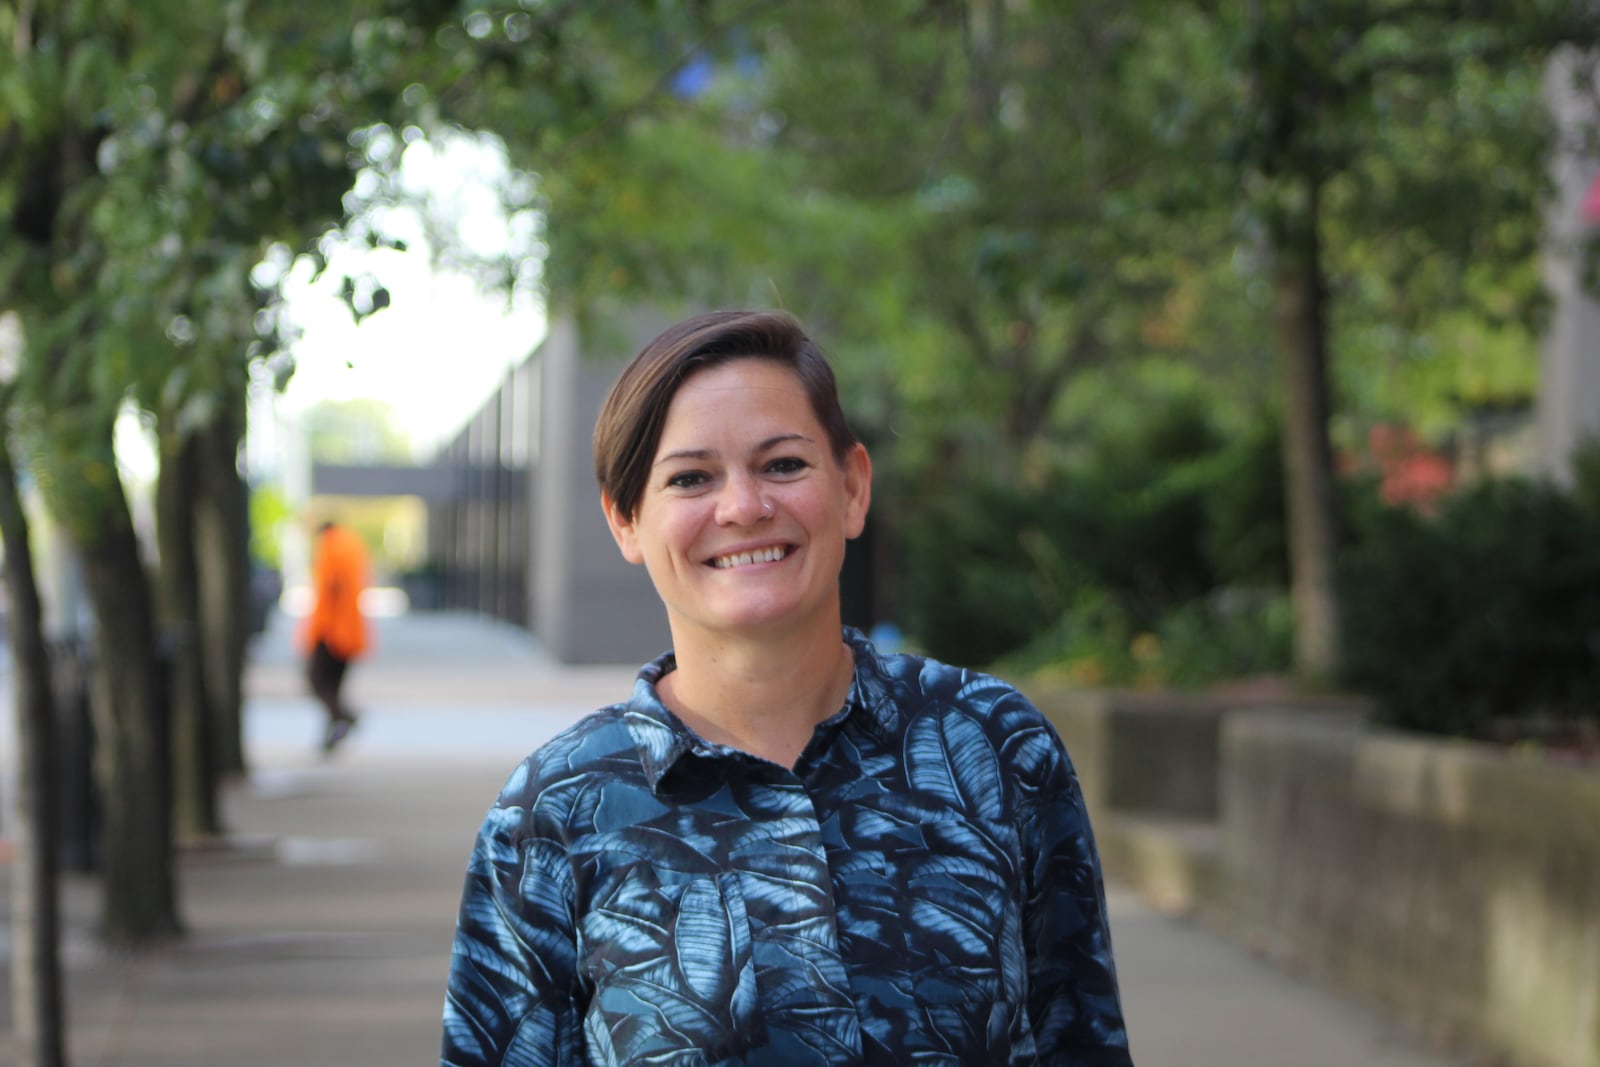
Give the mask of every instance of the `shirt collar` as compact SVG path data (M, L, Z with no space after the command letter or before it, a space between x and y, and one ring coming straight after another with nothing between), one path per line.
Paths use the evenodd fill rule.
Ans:
M843 630L844 641L851 647L855 657L854 679L847 700L847 707L863 711L862 724L886 744L899 734L903 715L885 659L866 636L856 628L846 626Z
M707 755L727 754L730 750L699 739L662 701L656 687L662 677L675 668L675 656L670 651L640 668L631 697L624 710L624 720L635 744L646 780L654 792L662 778L686 753L697 751ZM844 627L842 632L855 657L854 675L843 712L837 718L850 718L858 711L861 725L886 743L897 734L901 716L885 662L866 636L853 627Z

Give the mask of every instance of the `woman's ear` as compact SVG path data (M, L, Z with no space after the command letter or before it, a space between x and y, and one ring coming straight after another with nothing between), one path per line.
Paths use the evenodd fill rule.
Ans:
M846 496L846 539L854 539L862 533L870 506L871 496L872 466L869 454L864 445L857 443L846 454L844 466L844 481Z
M622 512L608 494L601 492L601 501L608 527L623 557L629 562L635 564L642 564L644 560L643 554L639 546L633 517Z

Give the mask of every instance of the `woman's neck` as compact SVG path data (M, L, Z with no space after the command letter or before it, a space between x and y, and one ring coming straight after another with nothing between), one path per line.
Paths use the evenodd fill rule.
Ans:
M792 768L818 725L842 708L853 678L854 655L842 639L838 625L828 632L775 640L758 640L674 639L676 669L663 677L657 691L669 708L693 730L708 741L736 748Z

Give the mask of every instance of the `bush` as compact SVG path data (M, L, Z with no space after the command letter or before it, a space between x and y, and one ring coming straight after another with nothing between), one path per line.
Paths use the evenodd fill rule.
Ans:
M1600 436L1588 436L1573 452L1571 459L1574 484L1573 495L1579 506L1595 519L1600 519Z
M1292 658L1292 608L1285 591L1226 589L1176 607L1161 616L1152 630L1135 627L1120 601L1103 590L1085 589L1073 607L1025 647L1007 657L998 669L1003 675L1044 677L1078 685L1138 687L1161 686L1196 687L1228 679L1284 672Z
M1371 506L1353 512L1355 539L1341 562L1346 681L1376 698L1383 719L1398 726L1436 733L1483 737L1502 720L1600 721L1600 517L1580 506L1573 497L1547 485L1518 480L1482 484L1447 502L1437 518L1429 519L1407 511Z
M907 571L900 588L900 608L909 632L921 647L938 657L965 664L983 664L1027 642L1054 618L1059 604L1046 572L1049 561L1041 568L1029 554L1029 545L1049 551L1028 533L1038 525L1038 503L1019 493L994 485L979 485L923 507L903 532Z
M1029 676L1059 680L1079 686L1137 685L1146 680L1142 667L1153 637L1134 626L1121 602L1102 589L1090 587L1082 589L1072 607L1039 632L1025 646L1006 656L996 669L1003 676L1016 678Z
M900 585L899 607L908 632L931 654L965 664L985 664L1028 647L1032 660L1094 645L1109 678L1138 671L1106 651L1144 633L1162 638L1163 619L1181 608L1172 639L1188 661L1197 665L1211 653L1198 647L1216 619L1195 622L1216 608L1188 607L1231 585L1282 585L1286 570L1277 432L1270 425L1236 440L1223 440L1201 400L1182 396L1151 404L1140 421L1100 435L1071 463L1032 487L980 483L953 486L938 500L926 500L902 529L906 570ZM1220 662L1240 662L1232 652L1213 657Z
M1229 586L1287 589L1289 582L1288 543L1281 428L1275 420L1264 420L1228 443L1205 462L1205 479L1201 489L1205 503L1204 549L1220 579Z
M1195 686L1230 679L1287 672L1293 664L1293 609L1287 590L1272 588L1226 588L1176 609L1163 618L1157 630L1160 678L1164 685Z

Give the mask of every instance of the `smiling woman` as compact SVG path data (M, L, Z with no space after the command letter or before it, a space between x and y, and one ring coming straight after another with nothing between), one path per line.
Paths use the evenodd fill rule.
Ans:
M864 447L855 442L837 456L795 373L771 359L739 358L700 369L686 379L671 400L647 480L632 511L628 513L601 489L608 522L625 559L645 566L666 608L680 665L697 663L729 645L807 649L839 649L839 576L846 541L861 534L870 498L871 465ZM747 745L771 735L766 723L758 723ZM670 688L681 690L689 675L678 673ZM684 704L694 703L689 693L679 693Z
M1071 762L1047 720L1007 683L920 657L882 654L857 631L841 626L838 580L846 542L861 533L871 500L871 461L843 418L831 369L795 319L779 312L714 312L669 328L625 368L596 423L595 463L606 520L625 559L645 567L667 611L674 649L643 668L630 700L598 711L524 760L485 819L466 878L445 1007L442 1064L605 1064L660 1063L901 1064L912 1062L1129 1065L1098 858Z

